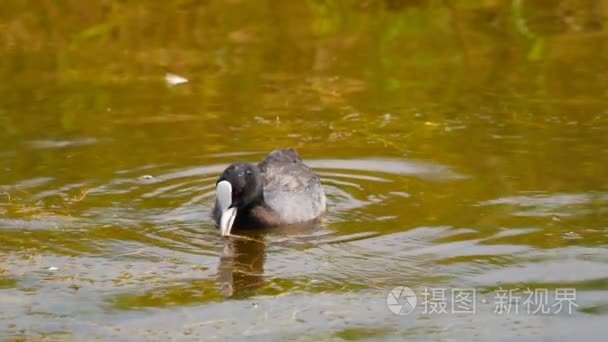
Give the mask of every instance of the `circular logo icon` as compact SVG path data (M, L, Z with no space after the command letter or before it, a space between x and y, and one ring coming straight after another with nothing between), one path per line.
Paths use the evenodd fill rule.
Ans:
M394 314L401 315L405 315L411 313L415 308L417 304L417 299L416 295L412 289L408 287L404 286L399 286L392 289L387 295L386 301L388 307Z

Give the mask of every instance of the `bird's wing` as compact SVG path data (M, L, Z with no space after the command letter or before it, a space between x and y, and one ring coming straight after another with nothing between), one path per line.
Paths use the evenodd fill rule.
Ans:
M288 223L294 223L312 220L322 214L325 210L326 204L324 191L319 178L309 167L305 165L293 149L285 149L271 152L259 165L264 179L264 199L267 205L281 217L281 221Z

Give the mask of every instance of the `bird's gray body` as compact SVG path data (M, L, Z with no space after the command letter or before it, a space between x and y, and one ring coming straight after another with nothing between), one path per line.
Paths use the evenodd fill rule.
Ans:
M263 191L264 201L268 207L277 217L282 224L289 224L310 221L322 215L326 210L326 197L320 179L309 167L305 165L293 149L279 149L268 154L258 166L262 174L264 185Z

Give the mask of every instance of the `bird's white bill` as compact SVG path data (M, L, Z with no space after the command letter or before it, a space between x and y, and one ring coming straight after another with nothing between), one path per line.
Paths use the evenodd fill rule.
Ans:
M229 236L235 219L237 214L237 208L233 207L222 211L220 221L220 231L222 236Z
M219 181L216 187L216 196L218 208L219 208L221 213L220 222L220 231L222 236L229 236L233 224L236 217L236 208L231 208L232 202L232 187L229 181Z

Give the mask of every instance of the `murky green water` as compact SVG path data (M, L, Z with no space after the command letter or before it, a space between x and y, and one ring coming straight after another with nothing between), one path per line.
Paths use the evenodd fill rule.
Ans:
M3 1L0 27L0 338L69 340L186 339L325 340L538 340L567 339L604 340L608 308L608 1L391 0L381 1L170 1L143 3L116 1L10 1ZM219 237L209 216L217 173L235 160L259 160L268 150L291 145L321 174L330 201L326 220L311 228L283 228L226 240ZM475 313L453 315L450 298L446 298L447 313L425 312L425 289L475 289ZM573 312L526 313L523 291L545 290L552 294L561 288L577 290ZM386 303L388 292L396 286L410 286L418 296L418 307L410 315L393 315ZM497 294L505 288L522 297L518 313L497 314ZM172 86L164 79L169 72L186 78L189 82Z

